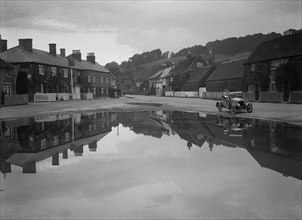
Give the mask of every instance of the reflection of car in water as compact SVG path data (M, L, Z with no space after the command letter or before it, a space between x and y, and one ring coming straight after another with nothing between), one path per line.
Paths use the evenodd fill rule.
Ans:
M252 124L251 119L238 118L234 117L227 117L219 116L218 123L216 123L224 128L223 132L225 135L232 136L241 136L244 134L246 134L248 128L252 126Z
M219 112L223 111L222 110L222 108L226 108L230 110L232 114L233 114L237 113L235 112L241 110L245 110L249 113L251 113L253 110L253 104L246 101L242 98L242 92L234 92L234 93L226 91L223 94L220 101L216 103L216 106Z

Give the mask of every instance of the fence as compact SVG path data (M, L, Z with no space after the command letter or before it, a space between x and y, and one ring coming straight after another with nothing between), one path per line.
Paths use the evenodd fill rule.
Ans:
M165 96L176 97L191 97L189 98L195 97L199 97L199 95L197 91L166 91L165 94Z
M57 94L58 100L62 101L65 100L63 101L68 100L70 99L69 95L71 94L68 93L59 93Z
M224 92L203 92L202 95L203 98L206 99L210 99L219 100L221 97L223 93Z
M6 106L17 105L21 105L28 104L28 94L19 94L17 95L6 95L4 101L4 105Z

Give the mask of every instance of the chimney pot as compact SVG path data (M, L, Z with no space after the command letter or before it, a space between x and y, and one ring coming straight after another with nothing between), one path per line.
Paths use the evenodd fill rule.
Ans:
M49 53L54 56L56 56L56 44L52 43L50 43L49 46Z
M63 57L67 56L66 55L65 49L63 48L61 48L60 51L60 55Z
M30 52L34 51L33 50L32 42L33 40L29 38L27 39L19 39L19 45L21 46L26 50Z
M91 63L95 64L95 55L92 51L91 53L88 53L87 56L87 61L91 62Z
M73 50L72 55L73 58L81 62L81 54L80 50Z
M1 34L0 37L0 53L6 51L7 49L7 40L1 39Z

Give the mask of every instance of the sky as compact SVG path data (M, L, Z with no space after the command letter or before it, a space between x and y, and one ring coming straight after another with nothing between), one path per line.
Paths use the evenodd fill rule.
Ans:
M87 53L94 52L98 63L103 65L113 61L120 63L137 53L159 49L163 52L169 51L174 53L184 48L196 45L204 45L210 41L220 40L231 37L239 37L257 33L263 33L276 32L280 33L291 28L296 29L302 29L302 0L285 0L264 1L256 0L239 0L235 1L227 0L216 0L212 1L202 0L133 0L121 0L117 1L101 0L78 0L74 1L68 0L34 0L30 1L24 0L0 0L0 32L2 39L8 40L8 48L18 46L18 39L27 38L33 38L33 48L49 51L49 43L56 43L58 54L61 48L65 48L67 54L71 54L73 49L81 50L82 58L86 59Z

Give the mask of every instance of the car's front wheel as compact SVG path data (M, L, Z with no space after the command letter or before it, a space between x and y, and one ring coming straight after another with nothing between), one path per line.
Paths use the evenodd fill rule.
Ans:
M250 113L253 111L253 106L249 104L247 107L247 112Z

